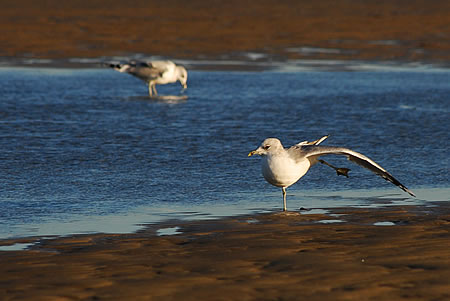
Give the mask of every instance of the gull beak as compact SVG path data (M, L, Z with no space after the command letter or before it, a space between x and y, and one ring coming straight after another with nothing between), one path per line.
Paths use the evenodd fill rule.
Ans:
M250 157L258 153L257 152L256 150L249 152L248 157Z

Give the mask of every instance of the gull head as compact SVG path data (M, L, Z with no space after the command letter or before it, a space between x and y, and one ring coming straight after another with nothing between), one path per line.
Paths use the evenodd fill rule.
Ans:
M258 155L263 156L270 154L274 154L284 150L284 148L279 139L275 138L267 138L262 142L261 146L256 149L257 150L251 151L248 155L249 157L254 155Z
M177 80L179 80L184 89L187 89L187 80L188 76L187 71L184 67L180 66L178 66L176 67L177 73Z

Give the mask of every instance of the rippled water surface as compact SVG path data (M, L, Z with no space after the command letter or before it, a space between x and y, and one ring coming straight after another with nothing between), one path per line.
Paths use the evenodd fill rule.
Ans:
M190 71L188 81L187 100L149 100L146 85L135 78L106 69L70 69L0 68L0 238L21 236L81 233L97 231L112 232L126 232L135 230L138 224L173 218L203 218L281 208L281 190L265 182L261 175L259 158L248 158L247 154L269 136L278 137L287 146L306 140L314 140L326 134L332 135L324 144L346 146L367 155L384 167L419 196L414 200L393 185L342 158L329 157L329 161L352 169L350 178L338 177L326 166L316 166L297 183L288 189L288 209L295 210L302 206L313 208L364 205L397 201L414 203L449 199L450 71L352 72L252 72ZM165 95L179 95L180 85L158 86L159 93Z

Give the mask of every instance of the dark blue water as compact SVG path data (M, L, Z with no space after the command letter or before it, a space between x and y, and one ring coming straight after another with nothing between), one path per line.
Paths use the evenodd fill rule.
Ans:
M448 201L449 186L450 72L272 72L221 72L193 71L189 73L187 101L150 101L147 96L147 87L140 81L127 75L104 69L59 69L3 68L0 74L0 237L77 233L95 231L129 231L133 224L186 215L195 218L210 214L220 215L245 213L249 210L281 208L281 190L265 182L260 172L259 158L247 158L248 152L256 148L267 137L279 137L286 147L305 140L314 140L326 134L332 135L324 144L350 147L372 158L418 195L420 201L433 200L432 191ZM326 166L316 166L296 184L288 189L288 207L293 210L302 206L351 206L358 202L369 203L374 199L393 198L408 200L408 195L384 180L342 158L329 158L330 162L353 169L350 178L338 177ZM180 94L180 85L157 86L160 94Z

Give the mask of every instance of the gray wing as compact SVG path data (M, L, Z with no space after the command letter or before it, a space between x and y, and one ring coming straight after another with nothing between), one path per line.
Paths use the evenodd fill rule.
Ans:
M157 62L154 67L151 61L148 63L144 62L130 61L129 63L123 64L110 64L109 66L117 71L123 73L127 73L147 82L162 77L164 73L169 70L167 65Z
M411 195L412 196L416 196L409 189L402 184L383 168L375 162L369 158L362 154L352 150L346 148L338 147L327 146L309 145L304 145L300 146L296 145L288 149L288 153L293 154L293 157L297 159L300 158L306 158L313 163L317 160L318 157L325 155L345 155L351 161L367 169L368 169L382 177L386 180L392 183Z
M159 68L155 68L152 66L146 63L141 63L134 65L130 65L130 67L125 71L128 73L141 79L145 81L148 81L156 79L163 76L163 74L166 70Z

